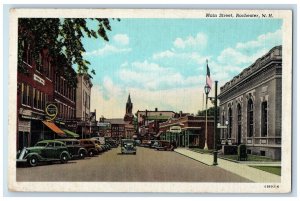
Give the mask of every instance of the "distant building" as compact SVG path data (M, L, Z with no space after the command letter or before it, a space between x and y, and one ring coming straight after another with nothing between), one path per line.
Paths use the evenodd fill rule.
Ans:
M109 137L113 138L111 139L119 140L125 137L125 127L126 123L123 118L114 118L110 119L105 119L104 122L110 124L110 127L107 129L111 130L106 133L110 133L110 135Z
M186 147L197 147L203 149L205 145L205 116L198 116L186 115L184 116L170 119L167 121L159 124L159 132L156 137L157 138L163 140L167 140L171 142L176 140L177 146ZM214 117L208 117L207 130L207 144L209 149L213 149L214 145Z
M152 139L153 139L155 135L159 132L159 123L165 122L166 121L171 118L175 117L176 113L172 111L159 111L156 107L154 111L144 110L146 111L137 111L136 116L137 114L137 125L139 138ZM152 125L149 127L150 123Z
M238 75L221 87L221 90L219 95L220 103L220 116L221 124L225 124L225 121L228 121L228 129L221 131L221 140L223 144L227 141L230 144L240 144L242 143L247 145L248 153L269 157L275 159L281 159L281 144L282 104L282 46L276 46L263 56L255 61L252 65L244 70Z
M91 132L90 129L90 109L91 89L93 85L91 81L90 76L87 74L78 74L77 77L76 101L76 118L78 122L77 131L79 135L80 133L82 138L90 137Z
M134 117L132 113L133 105L131 101L130 95L129 93L128 99L126 105L126 109L124 119L124 121L132 123Z

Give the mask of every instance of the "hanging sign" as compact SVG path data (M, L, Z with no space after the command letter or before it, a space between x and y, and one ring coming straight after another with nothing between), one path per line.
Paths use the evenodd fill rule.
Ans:
M58 108L56 104L57 103L47 103L46 105L45 112L49 119L47 120L51 121L55 119L58 113Z

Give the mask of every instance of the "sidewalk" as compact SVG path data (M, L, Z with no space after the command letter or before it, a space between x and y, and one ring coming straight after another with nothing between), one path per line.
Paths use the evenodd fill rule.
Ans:
M247 165L251 165L248 163L237 163L230 161L218 158L218 164L217 166L228 171L236 174L240 176L248 179L254 182L259 183L263 183L280 182L280 176L250 167ZM209 154L204 154L199 153L183 148L178 148L174 150L174 151L180 154L200 162L210 166L214 165L213 164L213 156ZM265 166L265 164L262 165Z

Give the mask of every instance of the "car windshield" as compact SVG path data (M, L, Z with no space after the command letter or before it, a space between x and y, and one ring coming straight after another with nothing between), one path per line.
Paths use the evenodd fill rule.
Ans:
M36 146L45 147L47 144L48 143L42 142L38 143L34 146Z

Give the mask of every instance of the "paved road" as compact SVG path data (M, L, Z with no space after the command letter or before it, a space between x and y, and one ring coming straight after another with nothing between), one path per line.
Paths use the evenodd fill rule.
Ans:
M140 182L145 181L149 182L153 181L168 182L237 182L250 182L249 180L214 166L208 166L174 152L164 151L158 151L146 148L138 147L137 155L120 155L120 148L116 148L95 157L87 158L83 160L74 160L70 161L66 164L55 163L51 165L42 165L35 167L23 167L17 168L17 181L133 181Z

